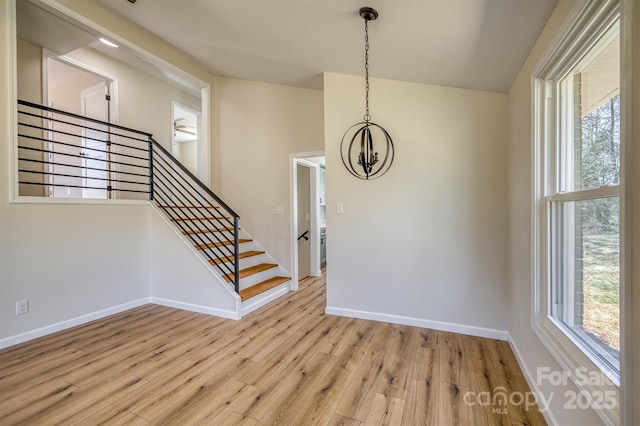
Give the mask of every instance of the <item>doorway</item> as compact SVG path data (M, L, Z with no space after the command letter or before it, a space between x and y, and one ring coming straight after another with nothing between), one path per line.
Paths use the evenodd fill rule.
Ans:
M50 57L80 69L86 70L112 81L110 91L112 97L110 123L118 124L118 86L127 88L127 95L123 102L129 110L147 102L140 96L130 96L134 90L148 89L136 82L151 77L178 90L171 92L175 99L199 110L202 118L198 129L197 164L198 178L207 185L211 187L211 124L213 103L210 84L189 73L177 62L167 61L157 56L161 51L153 53L127 40L125 36L116 33L104 34L104 28L70 13L67 8L55 6L46 1L20 1L14 1L16 24L12 35L16 40L12 62L14 69L29 69L28 73L16 72L13 84L21 89L14 94L16 102L20 92L35 102L47 106L47 62ZM80 182L64 184L55 190L47 178L48 166L43 165L36 168L44 176L38 180L44 185L33 189L28 185L16 184L14 191L17 196L82 197ZM158 136L159 141L171 152L171 125L170 120L171 106L167 105L161 112L163 116L148 121L145 115L143 129ZM99 41L100 36L110 39L113 35L120 37L120 48L108 46ZM35 57L42 51L42 71L40 77L30 70L36 64ZM33 84L33 79L42 77L43 86L42 97L33 95L32 90L40 91L40 85ZM50 163L51 159L41 157L39 153L32 153L34 158ZM78 172L77 168L69 167L67 171ZM23 63L18 58L30 58ZM155 104L150 110L158 112ZM128 114L127 121L136 115ZM191 102L190 95L196 98L195 102ZM56 103L56 107L64 108ZM137 128L137 123L131 127Z
M186 167L189 171L198 177L198 147L200 144L199 136L201 133L200 128L201 116L200 112L180 104L174 101L172 104L172 124L173 128L172 141L172 153L176 159Z
M322 233L326 230L324 184L324 152L319 152L290 154L291 200L291 219L292 239L291 243L292 263L291 272L294 290L298 288L299 281L309 276L313 277L321 276Z
M107 147L104 136L105 126L94 124L86 126L84 120L66 116L54 117L56 113L50 113L51 118L59 118L59 121L49 120L50 140L55 140L60 143L48 143L47 151L49 172L47 180L47 196L57 198L90 198L105 199L109 197L107 189L109 176ZM115 102L114 79L109 76L98 74L46 51L43 54L43 101L49 107L100 120L109 123L114 122L114 109L111 105ZM77 133L77 126L82 127L82 137L71 136Z
M109 146L104 140L105 134L109 129L105 126L93 122L82 128L82 148L80 153L82 162L82 198L108 198L109 174L108 166L110 158L108 154ZM109 123L109 108L108 104L109 94L108 85L105 80L95 85L81 91L81 115Z
M310 217L313 206L311 202L311 171L315 172L314 168L297 163L297 204L298 208L297 215L298 233L299 235L297 239L298 245L298 283L311 275L311 251L310 232L311 228L310 223Z

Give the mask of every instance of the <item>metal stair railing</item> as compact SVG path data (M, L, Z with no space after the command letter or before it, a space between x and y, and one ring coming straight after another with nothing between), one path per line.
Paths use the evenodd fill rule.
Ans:
M212 265L218 268L222 274L234 283L235 290L239 294L239 215L231 208L163 147L152 138L152 166L153 186L151 196L188 238L198 247L203 247L202 251Z
M35 196L116 199L147 199L155 203L171 220L201 251L211 265L217 268L239 293L239 215L163 147L149 133L18 99L18 172L19 194Z

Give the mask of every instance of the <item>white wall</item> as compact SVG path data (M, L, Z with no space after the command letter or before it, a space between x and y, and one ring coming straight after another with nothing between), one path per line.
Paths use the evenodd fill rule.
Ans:
M213 188L241 217L240 225L282 266L290 272L290 223L289 154L323 150L323 100L322 91L220 77L216 79L214 86L213 108L217 118L213 131L216 147L212 168L216 174L213 180L219 184ZM275 215L276 206L284 206L284 215Z
M151 292L150 274L151 266L151 255L149 224L149 207L145 204L88 205L11 203L12 165L15 154L13 149L15 125L14 105L17 88L14 84L13 58L15 41L12 0L0 0L0 346L67 324L146 301ZM88 2L71 2L88 13L107 27L138 41L140 45L208 82L209 75L202 67L162 41L139 30L122 18L103 12L103 8ZM15 316L15 301L29 298L31 311L25 315ZM131 118L139 114L135 111L124 111L120 113ZM167 104L167 117L170 117L170 104ZM34 79L33 83L40 84L40 79Z
M10 203L11 171L14 117L9 114L13 109L12 61L8 41L13 40L9 32L13 28L7 8L9 3L5 0L0 3L0 29L0 126L0 235L0 347L4 339L103 310L132 302L147 296L149 292L149 256L147 211L145 206L45 205ZM17 92L21 97L34 102L41 102L41 49L29 43L20 40L19 68L22 77ZM30 311L27 315L15 316L15 301L28 298Z
M563 371L560 366L546 349L532 329L533 310L532 253L532 148L532 95L531 76L534 68L565 20L575 2L561 0L549 19L545 28L531 52L508 94L509 116L509 203L509 304L509 331L513 344L517 349L525 368L536 383L537 368L548 368L552 371ZM559 424L579 424L584 425L601 424L603 420L592 410L563 409L563 405L568 402L563 393L569 389L577 391L569 382L569 387L551 386L546 380L536 384L547 399L553 394L551 414ZM518 326L518 315L522 317L522 327Z
M46 66L48 70L54 68L58 71L50 74L46 77L47 83L47 106L52 106L57 109L60 109L77 114L82 114L81 91L104 81L108 82L109 80L105 78L70 65L52 59L48 61ZM20 74L19 81L23 79Z
M151 293L152 301L159 304L230 318L237 319L239 296L224 283L220 277L214 275L199 255L194 253L195 249L183 240L174 227L167 222L158 211L154 209L151 213L150 223L151 229L150 237L151 257Z
M125 206L8 204L8 186L3 184L1 189L0 216L0 340L5 338L148 297L149 293L149 248L147 206ZM15 301L29 298L30 313L19 316L15 316ZM6 144L2 145L2 157L6 159Z
M42 68L41 64L42 58L42 51L41 47L21 39L17 39L17 49L16 56L18 73L21 77L18 82L17 91L20 99L36 103L42 103Z
M172 114L172 100L201 112L201 99L194 96L145 73L90 48L82 48L65 55L65 56L84 64L107 73L117 78L118 124L153 134L154 138L170 151L173 131Z
M395 161L388 173L379 179L364 182L351 176L342 164L340 157L340 141L347 128L362 119L364 78L327 73L324 80L327 223L327 311L338 310L346 314L354 310L388 315L409 317L424 321L437 321L461 325L466 332L488 334L472 327L506 331L507 179L507 126L506 95L378 79L371 80L371 109L373 121L385 127L392 137L396 148ZM336 202L344 202L344 214L336 215Z
M198 158L197 153L197 141L176 142L176 151L175 156L188 170L197 175L197 162Z
M42 51L40 47L18 38L17 42L18 50L16 53L16 67L18 74L24 77L17 83L17 95L19 99L36 103L42 103L42 78L41 57ZM20 184L20 193L26 196L44 196L44 187L35 185ZM44 182L44 179L36 174L30 173L20 173L20 180L34 182ZM20 153L23 158L28 158L41 161L43 158L43 154L35 151L31 152L24 150ZM34 125L41 126L41 121L31 117L21 116L23 122L27 122ZM37 163L33 163L28 166L30 170L43 171L42 166ZM42 133L30 128L27 132L33 136L42 137Z

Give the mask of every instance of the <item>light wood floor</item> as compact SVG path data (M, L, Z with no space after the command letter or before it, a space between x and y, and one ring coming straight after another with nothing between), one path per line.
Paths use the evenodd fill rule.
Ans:
M324 315L324 278L303 280L299 290L237 322L154 305L148 305L0 351L0 425L27 424L99 425L104 424L304 425L309 424L336 425L483 425L546 424L536 407L466 404L481 392L525 392L530 391L506 342L392 324Z

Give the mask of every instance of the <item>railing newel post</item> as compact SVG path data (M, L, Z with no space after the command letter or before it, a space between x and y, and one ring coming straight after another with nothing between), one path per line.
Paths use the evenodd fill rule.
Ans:
M153 170L153 140L152 135L149 135L148 139L149 153L148 151L149 161L148 159L149 167L149 200L152 201L154 200L154 193Z
M239 283L240 278L239 275L239 220L239 216L234 215L234 285L236 293L240 294Z

